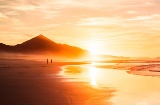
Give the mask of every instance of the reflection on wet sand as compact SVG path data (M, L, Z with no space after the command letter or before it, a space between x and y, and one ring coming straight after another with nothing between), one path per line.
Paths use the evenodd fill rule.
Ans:
M81 72L80 72L73 76L65 72L66 69L64 68L68 66L66 66L63 68L64 72L63 76L69 78L75 82L77 81L82 82L84 82L89 86L96 89L101 91L93 97L87 100L87 102L88 104L85 105L111 105L109 104L116 105L160 105L160 102L158 101L158 97L160 97L160 87L159 82L160 84L160 78L143 76L135 75L131 75L126 72L126 70L114 69L100 68L96 68L98 67L92 64L91 64L89 65L78 65L70 66L71 71L75 71L73 69L77 67L78 67ZM112 93L109 95L109 92L105 92L105 90L109 90L109 87L112 87L110 88L117 91L115 92L114 93L114 97ZM108 96L112 96L113 97L108 98Z
M90 79L90 84L94 87L98 85L96 79L96 74L97 76L96 69L95 67L90 67L89 72L90 77L91 81Z
M86 95L88 94L89 95L90 93L91 97L90 98L89 96L85 103L85 105L111 105L111 103L109 101L111 97L112 97L115 90L112 88L106 87L102 89L100 86L99 88L98 81L97 81L99 77L98 67L97 69L93 64L90 65L68 65L67 67L67 65L63 67L63 72L61 72L61 75L63 75L69 79L70 80L74 82L82 83L84 84L80 84L88 87L90 87L90 89L88 93L86 93ZM78 71L80 70L81 72L76 72L76 73L74 72L78 70ZM92 91L93 88L96 91ZM82 90L79 90L79 92L82 92Z
M89 84L90 83L90 79L88 79L87 80L86 83L83 82L81 77L90 77L84 71L88 70L87 67L79 65L71 66L73 65L63 66L63 67L53 63L54 64L48 64L47 66L46 62L38 61L15 60L10 61L6 60L0 60L0 105L99 105L100 102L101 104L100 105L109 105L107 99L108 101L111 96L112 91L111 90L107 88L103 91L92 87L91 85L86 85L87 81L89 80ZM75 82L78 80L71 81L67 81L66 83L66 78L62 77L62 75L56 75L60 72L66 75L71 76L71 78L77 78L78 76L80 82ZM65 69L67 71L62 71ZM63 70L60 69L62 68Z

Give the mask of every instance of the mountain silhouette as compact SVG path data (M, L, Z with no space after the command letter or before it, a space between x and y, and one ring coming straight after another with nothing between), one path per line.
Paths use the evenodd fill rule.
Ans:
M6 52L12 51L12 46L7 45L2 43L0 43L0 52L5 52L8 51Z
M61 44L57 43L42 35L38 35L40 36L35 37L20 44L16 44L18 45L12 46L6 45L2 43L0 43L0 52L16 53L25 54L46 54L59 56L70 57L76 57L81 56L88 53L87 50L84 50L80 48L72 46L66 45L68 44Z

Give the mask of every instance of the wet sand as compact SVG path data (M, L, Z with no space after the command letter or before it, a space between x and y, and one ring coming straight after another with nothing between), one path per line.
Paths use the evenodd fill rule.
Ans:
M104 105L99 102L105 97L105 100L109 99L112 95L111 94L111 90L109 89L105 89L105 91L95 89L89 86L84 83L66 82L61 82L65 80L66 79L62 77L58 75L57 75L61 70L61 68L62 64L58 65L57 63L48 64L47 65L45 61L37 61L21 60L17 60L9 59L11 60L1 59L0 62L0 105ZM110 105L110 103L106 101L105 105Z

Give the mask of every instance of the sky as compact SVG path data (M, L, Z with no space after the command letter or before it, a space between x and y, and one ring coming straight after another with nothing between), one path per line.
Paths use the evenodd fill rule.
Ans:
M98 53L110 55L124 56L137 57L160 57L160 0L0 0L0 43L4 43L10 45L15 45L23 42L40 34L42 34L45 36L58 43L68 44L74 46L80 47L88 50L92 53Z

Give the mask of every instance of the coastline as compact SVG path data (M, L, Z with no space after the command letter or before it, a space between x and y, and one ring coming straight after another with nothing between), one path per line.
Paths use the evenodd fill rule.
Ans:
M79 64L77 63L62 63L58 64L56 63L48 64L47 65L45 61L41 61L21 60L7 61L1 60L0 63L0 93L0 103L3 105L93 105L92 101L96 105L97 99L101 97L101 99L104 97L108 99L112 96L111 94L111 90L108 89L104 95L104 91L98 90L85 85L85 84L81 83L71 82L62 82L65 78L58 75L57 74L61 71L61 67L68 64Z

